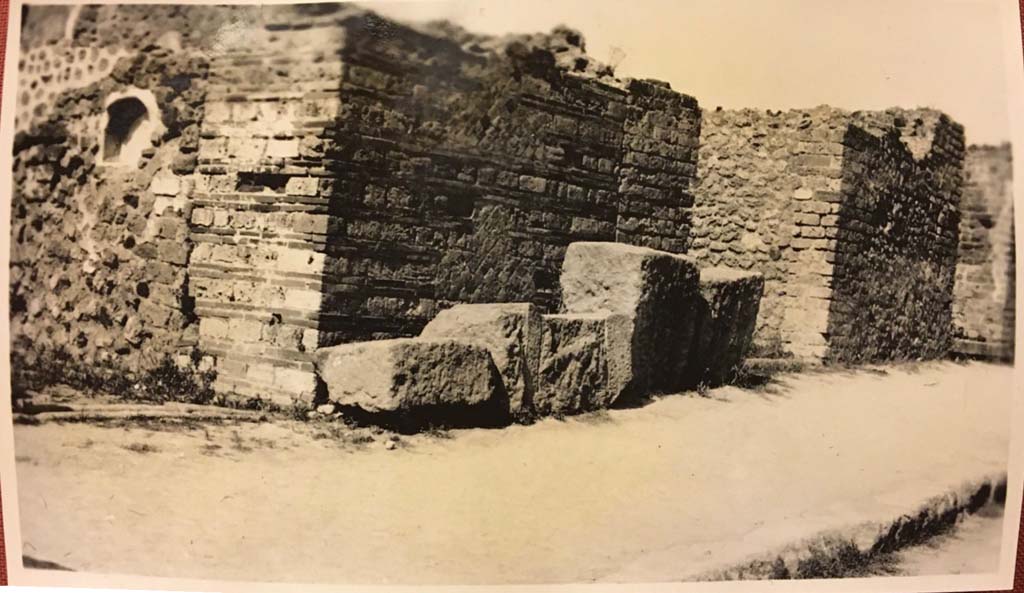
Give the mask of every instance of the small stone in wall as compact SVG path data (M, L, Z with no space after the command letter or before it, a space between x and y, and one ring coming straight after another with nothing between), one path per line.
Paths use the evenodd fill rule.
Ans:
M176 196L180 190L180 179L176 176L166 170L161 170L161 172L154 176L150 185L150 191L156 195L169 196Z
M290 195L307 196L315 196L318 191L318 178L293 177L288 180L285 189L286 193Z

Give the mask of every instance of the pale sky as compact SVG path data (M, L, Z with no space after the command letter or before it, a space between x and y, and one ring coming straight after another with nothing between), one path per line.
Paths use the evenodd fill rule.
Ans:
M882 109L890 106L939 108L965 125L968 143L996 143L1009 139L1002 32L996 0L430 0L414 2L361 2L366 6L395 19L413 22L447 18L474 32L497 34L548 31L561 23L583 32L589 54L600 61L615 64L618 76L666 80L677 90L695 96L703 107L789 109L827 104L849 109ZM1024 67L1018 55L1015 67Z

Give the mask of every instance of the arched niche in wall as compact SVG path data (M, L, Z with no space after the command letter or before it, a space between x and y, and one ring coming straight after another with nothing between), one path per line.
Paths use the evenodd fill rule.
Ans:
M100 163L104 165L119 166L133 166L138 164L144 151L152 146L154 136L163 133L165 129L160 119L160 112L152 92L134 88L118 93L113 93L107 97L102 123L102 133L100 143Z

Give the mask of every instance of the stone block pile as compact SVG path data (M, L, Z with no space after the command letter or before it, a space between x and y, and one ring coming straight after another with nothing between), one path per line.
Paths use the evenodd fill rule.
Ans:
M475 425L566 415L635 403L653 394L675 392L700 384L727 382L744 355L754 329L762 283L758 274L719 268L700 271L690 258L648 248L616 243L582 242L569 245L560 278L564 310L556 314L541 314L535 305L524 303L461 304L441 312L418 337L349 344L325 348L318 353L318 373L325 386L327 399L337 407L384 422L413 417L420 422L437 416L441 408L447 409L446 421L457 417Z

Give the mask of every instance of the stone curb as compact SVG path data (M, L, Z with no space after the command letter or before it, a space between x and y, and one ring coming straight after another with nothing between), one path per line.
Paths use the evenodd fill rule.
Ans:
M724 568L698 573L686 579L698 581L738 580L774 580L820 578L822 575L812 574L809 559L841 571L852 571L883 555L924 542L951 527L963 515L970 515L990 503L1004 504L1007 485L1007 473L1002 473L964 482L942 494L931 497L914 512L900 515L888 521L863 523L821 532L816 535L768 553L759 554L740 563Z

